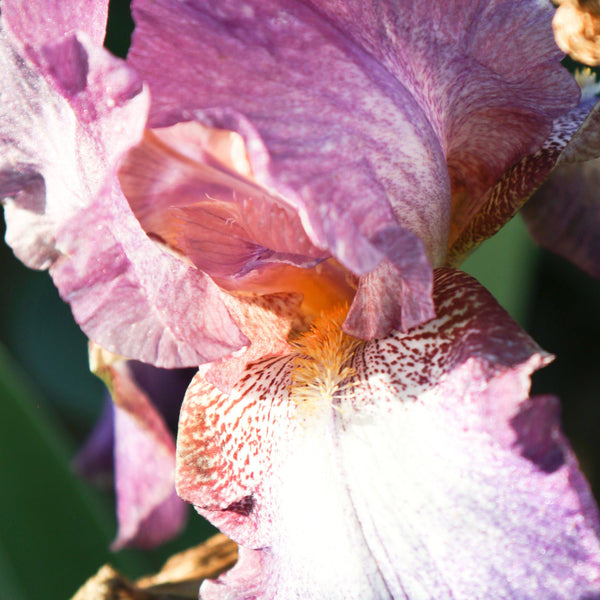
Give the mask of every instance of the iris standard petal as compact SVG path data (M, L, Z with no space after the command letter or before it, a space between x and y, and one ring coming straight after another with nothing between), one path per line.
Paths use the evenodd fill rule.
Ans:
M271 2L257 4L221 3L218 9L202 3L179 4L175 12L169 2L133 5L137 28L129 60L151 86L153 97L152 127L195 118L215 127L238 131L244 138L256 182L286 199L291 209L296 210L313 245L330 253L358 276L369 272L387 256L371 242L371 237L391 225L416 231L425 241L425 248L435 262L445 250L450 203L449 180L440 144L424 113L406 89L364 51L304 3ZM152 57L158 50L168 65L158 74ZM151 39L160 40L160 48L146 44Z
M454 213L477 213L485 194L508 168L523 157L536 151L550 132L553 120L577 103L577 87L559 63L560 57L551 32L552 7L537 1L515 3L508 0L417 4L406 2L294 2L287 0L264 2L179 3L138 1L133 4L137 28L129 60L149 83L154 99L150 121L155 126L195 119L238 132L244 137L257 182L279 193L299 214L313 244L328 251L355 274L364 276L386 259L394 265L381 270L403 291L393 305L359 287L355 310L368 305L371 313L386 315L379 323L365 328L355 318L346 324L347 331L364 338L427 319L432 312L431 300L421 293L429 268L423 258L428 257L434 266L444 263L450 229L451 194ZM416 261L407 274L404 263L393 262L394 248L373 242L394 227L416 237L411 244ZM165 60L158 70L154 57L158 51Z
M556 401L546 397L528 398L529 375L550 358L513 322L486 291L467 275L444 269L435 274L436 319L405 334L396 332L383 340L358 342L342 335L337 324L321 322L311 335L298 343L296 355L264 361L250 368L228 396L197 376L184 400L177 454L177 484L180 495L243 546L237 566L216 581L202 584L201 598L255 599L274 598L456 600L519 599L587 600L600 594L600 550L598 517L592 495L559 428Z

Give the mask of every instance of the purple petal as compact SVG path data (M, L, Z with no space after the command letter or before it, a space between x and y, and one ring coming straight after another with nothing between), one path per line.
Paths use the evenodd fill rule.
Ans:
M117 354L166 367L194 366L235 351L247 343L223 305L218 288L209 278L157 246L145 234L122 195L116 176L117 165L124 153L141 138L148 107L148 96L136 74L123 62L83 37L69 36L29 50L41 72L17 55L11 35L3 34L0 56L4 84L0 118L0 195L4 199L7 224L6 239L22 261L33 268L49 268L62 297L71 304L74 316L88 337Z
M117 539L112 543L115 550L126 546L151 547L161 544L177 534L185 524L186 516L185 505L177 498L174 487L175 447L173 438L163 420L148 398L135 382L125 361L106 356L105 352L96 347L91 354L92 368L106 383L110 390L114 404L114 448L115 482L119 528Z
M437 262L445 250L450 196L448 175L440 145L424 114L411 95L361 49L355 48L319 15L300 4L264 2L250 8L253 16L244 15L240 4L230 2L218 9L231 13L225 20L211 14L208 6L190 2L174 11L169 3L138 4L136 36L130 60L149 82L154 98L151 124L160 126L194 118L212 126L240 132L245 142L256 183L278 192L299 215L313 245L325 249L358 276L373 270L386 256L369 239L383 229L397 225L397 215L402 214L402 226L417 232ZM165 58L168 81L150 65L157 51ZM198 62L191 57L202 56L201 79L188 66ZM241 37L235 32L238 25L254 34ZM145 45L150 38L161 40L160 47ZM179 39L176 50L173 44L175 30ZM212 107L227 106L227 110Z
M595 277L600 278L600 158L582 164L568 163L559 166L549 179L525 206L523 212L527 225L535 240L544 247L570 260L580 268Z
M176 431L181 404L186 390L197 369L193 368L183 369L162 369L146 364L135 361L128 361L128 367L136 383L148 396L166 423L170 430Z
M2 0L2 18L12 31L25 47L35 47L47 42L57 42L64 36L78 32L82 32L88 35L96 45L101 46L104 40L108 7L108 0L70 0L66 2L62 0Z
M103 410L91 433L77 453L73 462L73 467L78 474L104 488L111 488L114 474L114 408L113 403L108 394L106 394Z
M444 263L450 229L450 183L453 208L461 213L477 212L485 193L513 163L537 150L551 129L552 119L566 112L577 100L577 86L559 65L561 55L554 43L551 27L552 8L536 1L415 4L406 2L320 2L316 5L288 1L207 3L139 0L133 4L136 29L130 60L148 82L154 96L150 121L154 127L195 119L217 127L239 131L246 143L251 166L258 183L281 194L298 213L314 245L327 250L356 275L366 275L386 259L393 261L390 248L374 246L372 239L393 228L421 238L425 252L413 250L417 264L407 272L398 267L383 269L396 280L392 287L403 292L384 307L382 321L369 329L389 332L391 317L396 328L432 314L431 298L420 295L424 273L415 278L413 272L429 258L434 266ZM362 285L354 312L369 304ZM347 327L360 335L366 335L350 322ZM376 303L369 308L372 315L381 311ZM158 70L155 55L164 58Z
M425 600L481 598L587 600L600 594L600 550L598 514L589 488L559 427L555 402L547 398L528 398L530 373L550 360L479 284L459 271L440 270L435 281L436 319L405 334L396 332L386 339L361 343L342 336L337 326L325 323L299 346L301 355L267 360L250 369L228 396L197 377L184 400L178 445L177 484L179 493L243 547L238 564L219 580L202 584L202 599L327 598L335 599L400 598Z

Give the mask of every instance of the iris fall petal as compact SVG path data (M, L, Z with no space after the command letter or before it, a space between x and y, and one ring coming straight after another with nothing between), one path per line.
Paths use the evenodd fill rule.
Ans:
M293 356L269 359L249 368L230 394L223 394L198 376L189 389L183 406L177 454L177 484L180 495L243 546L237 566L216 581L202 584L201 598L253 599L273 598L463 600L496 598L582 600L600 595L600 551L598 514L590 491L559 428L556 402L548 397L528 398L530 373L550 360L475 281L456 271L440 270L435 277L436 318L406 334L396 332L381 341L361 342L342 336L336 326L324 327Z
M69 31L81 16L81 3L63 3L55 22L50 17L48 6L36 12L5 1L2 15L1 52L2 101L0 107L0 188L7 224L6 239L22 262L34 268L49 268L62 297L71 304L75 317L88 337L116 353L165 367L193 366L221 357L248 344L228 314L216 285L205 275L154 245L144 233L119 189L116 170L121 157L142 136L148 108L148 95L135 71L94 43L85 32L97 38L100 12L96 2L80 23L83 33ZM29 38L28 19L33 30L44 28L39 39Z
M118 549L128 546L152 547L165 542L181 530L186 520L185 506L177 496L174 487L175 446L173 438L164 421L148 397L137 384L127 363L94 345L90 350L90 359L93 371L104 380L111 393L113 401L115 487L116 491L119 529L113 548Z

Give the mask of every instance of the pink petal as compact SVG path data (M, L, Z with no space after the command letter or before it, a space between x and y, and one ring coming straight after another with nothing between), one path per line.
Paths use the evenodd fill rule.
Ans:
M238 173L235 166L226 162L233 152L233 143L243 147L243 141L236 134L204 127L198 123L191 122L146 132L142 142L129 153L120 169L119 178L124 193L146 232L165 241L192 260L195 265L226 287L237 287L246 273L277 263L291 263L312 267L318 259L328 255L314 247L308 239L297 214L280 199L253 183L251 172ZM242 167L247 168L247 159L244 154ZM234 139L227 144L226 136Z
M84 35L68 36L28 50L40 69L16 55L15 40L5 32L0 57L4 85L0 118L0 194L4 199L8 242L22 261L34 268L49 268L62 297L71 304L74 316L88 337L117 354L166 367L194 366L230 353L248 344L224 307L218 288L209 278L157 246L145 235L118 187L116 168L123 154L142 137L148 106L148 96L136 74L122 61L92 44Z
M511 165L537 150L550 131L553 119L565 113L577 100L577 87L559 63L561 57L551 35L552 8L536 1L450 2L417 5L407 2L320 2L316 5L280 0L244 3L223 1L213 7L203 2L134 1L134 16L137 25L130 60L149 83L154 98L150 122L156 127L196 118L210 125L240 132L246 143L251 166L258 183L279 193L298 212L313 244L328 251L356 275L365 275L388 258L395 266L384 270L395 278L393 288L404 292L389 301L370 304L362 285L354 311L368 305L371 313L385 316L368 328L358 329L357 320L347 324L347 329L364 336L426 319L432 312L431 299L420 294L426 273L413 274L428 256L434 266L444 263L450 226L450 183L453 195L452 206L460 213L477 213L487 192ZM375 244L373 239L392 229L416 235L425 244L409 272L392 259L393 249ZM158 70L155 55L164 57ZM459 220L459 231L468 224Z
M246 345L247 341L231 318L223 302L222 293L208 277L165 251L146 236L131 211L117 185L97 198L94 203L65 223L58 232L60 256L50 270L62 298L70 304L76 320L88 336L112 352L158 366L169 368L196 365L219 358Z
M148 398L135 382L126 362L112 357L107 358L106 353L98 348L91 350L92 368L105 382L110 389L114 404L114 448L115 482L119 528L117 539L112 543L115 550L127 546L152 547L163 543L178 533L186 522L186 507L176 496L174 488L175 446L173 438L163 420Z
M70 0L66 2L62 0L2 0L2 19L25 47L36 47L48 42L57 42L64 36L78 32L86 33L96 45L101 46L104 40L108 7L108 0Z
M293 356L267 360L251 368L227 396L197 376L184 401L178 446L177 481L178 493L246 549L241 552L238 564L218 581L203 583L201 598L327 598L332 599L401 598L425 600L482 598L586 600L600 594L600 527L593 497L558 426L557 404L550 398L528 398L530 373L550 360L475 281L458 271L440 270L435 281L436 319L405 334L396 332L386 339L356 344L350 363L355 374L338 382L329 396L293 395L303 363ZM312 358L326 355L325 344Z

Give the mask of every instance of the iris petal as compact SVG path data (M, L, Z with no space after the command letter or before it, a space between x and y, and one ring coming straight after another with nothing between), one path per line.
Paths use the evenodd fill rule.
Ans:
M114 550L127 546L152 547L162 543L174 536L185 525L186 515L185 507L177 497L174 488L174 462L175 446L173 438L164 421L149 399L136 382L126 361L108 353L97 346L91 346L90 351L91 368L105 382L111 393L113 401L115 482L119 528L118 535L113 544Z
M528 398L530 373L550 360L475 281L458 271L440 270L435 276L436 319L405 334L397 332L385 339L368 342L350 341L341 354L351 357L332 368L331 357L348 342L331 328L320 349L303 349L304 354L266 360L249 368L230 394L223 394L198 376L188 391L182 411L177 456L177 484L180 495L244 547L237 566L217 581L202 584L201 598L407 598L414 600L493 598L583 600L600 594L600 550L598 517L592 495L559 428L556 402L548 397ZM315 380L299 378L298 371L314 360L324 382L336 369L340 376L327 393L297 392L298 382ZM324 329L314 332L317 342Z
M1 52L3 86L0 121L0 192L5 208L8 242L22 261L32 268L49 268L63 299L69 302L76 319L88 337L114 352L165 367L196 366L204 361L219 358L246 345L247 341L230 318L216 285L205 275L160 249L146 236L123 197L116 176L117 165L123 154L141 138L148 108L148 95L135 71L78 32L22 49L23 43L6 30L4 13ZM62 20L73 24L79 5L73 5L73 15ZM27 10L17 15L21 20L31 13ZM20 21L17 31L22 32L26 26Z

